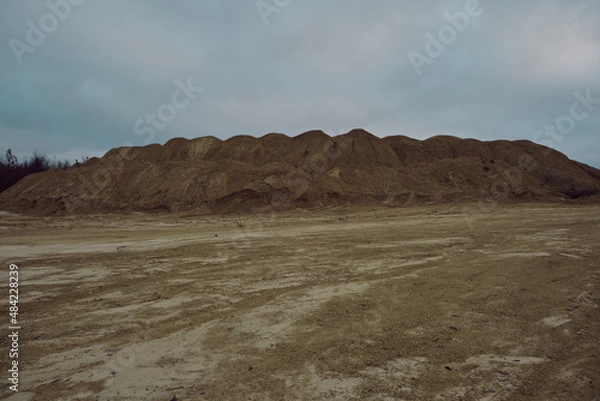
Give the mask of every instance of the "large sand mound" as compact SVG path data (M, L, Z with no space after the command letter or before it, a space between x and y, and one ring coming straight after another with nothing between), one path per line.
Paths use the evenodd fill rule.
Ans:
M485 142L448 136L438 136L422 141L402 136L379 138L363 130L354 130L344 135L331 137L320 131L311 131L292 138L278 133L260 137L238 136L222 141L213 137L203 137L191 140L176 138L163 145L117 148L80 166L65 171L55 170L29 176L0 195L0 208L29 214L53 214L109 212L124 210L225 212L282 210L297 207L319 207L343 204L360 204L383 203L397 205L416 203L488 200L501 202L514 201L598 200L600 196L600 170L572 160L557 151L526 141L499 141Z

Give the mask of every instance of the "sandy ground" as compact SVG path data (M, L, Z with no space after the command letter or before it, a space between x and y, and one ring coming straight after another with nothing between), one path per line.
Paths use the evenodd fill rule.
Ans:
M255 216L228 217L171 215L94 216L74 218L33 218L0 213L0 258L3 268L3 293L7 294L8 263L20 265L20 393L13 394L3 378L0 399L24 400L258 400L600 400L600 206L521 205L489 208L472 205L397 209L336 209L312 212L299 211ZM9 367L7 336L0 338L2 371ZM8 296L0 300L8 323Z

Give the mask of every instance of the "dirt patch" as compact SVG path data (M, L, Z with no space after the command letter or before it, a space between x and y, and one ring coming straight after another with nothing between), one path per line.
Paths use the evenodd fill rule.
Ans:
M254 215L227 217L148 215L35 218L1 214L2 265L19 264L21 291L21 398L29 400L167 400L304 400L594 400L599 393L600 268L600 215L598 206L499 206L484 213L475 205L465 205L441 215L434 214L435 206L405 209L333 209L316 212L281 212L266 220ZM12 396L7 385L0 390L0 399Z

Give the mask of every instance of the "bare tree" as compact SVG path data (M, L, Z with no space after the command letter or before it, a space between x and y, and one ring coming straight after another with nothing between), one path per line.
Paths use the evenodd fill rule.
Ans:
M17 165L18 164L18 160L17 158L12 152L11 148L8 148L6 152L5 157L7 164L10 169L14 169Z
M59 160L56 164L56 167L62 170L66 170L70 168L71 167L71 163L70 161L65 159L66 160L60 161Z
M51 166L51 163L49 159L46 155L40 153L36 150L33 154L28 164L29 169L33 172L40 172L48 170Z

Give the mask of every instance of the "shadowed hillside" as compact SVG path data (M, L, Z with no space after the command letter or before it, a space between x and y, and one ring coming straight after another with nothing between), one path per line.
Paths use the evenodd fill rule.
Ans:
M431 202L451 202L489 200L501 202L520 201L597 200L600 192L600 170L569 159L563 154L528 141L499 141L485 142L448 136L438 136L422 141L402 136L379 138L363 130L354 130L344 135L331 137L320 131L311 131L292 138L278 133L261 137L237 136L224 141L211 137L192 139L175 138L163 145L117 148L80 166L63 171L55 169L27 177L0 195L0 208L23 213L40 214L86 213L142 210L153 211L175 211L190 210L205 212L263 211L332 206L342 204L384 204L395 206Z

